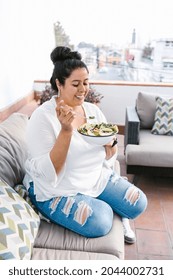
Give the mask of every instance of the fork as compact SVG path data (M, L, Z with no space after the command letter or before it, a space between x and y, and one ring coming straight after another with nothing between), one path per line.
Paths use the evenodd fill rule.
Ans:
M75 112L75 115L81 116L80 117L85 119L88 120L95 119L95 116L92 116L86 117L81 114L77 112ZM60 108L63 108L63 106L60 106Z
M79 116L80 116L80 117L85 119L88 120L95 119L95 116L92 116L86 117L81 114L77 112L78 113L74 113Z

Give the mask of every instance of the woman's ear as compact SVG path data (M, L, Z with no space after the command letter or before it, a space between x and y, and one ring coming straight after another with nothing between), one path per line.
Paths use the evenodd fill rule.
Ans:
M59 91L60 88L60 83L58 79L56 79L55 81L56 83L56 85Z
M58 92L58 97L60 97L61 93L61 85L58 79L56 79L56 84Z

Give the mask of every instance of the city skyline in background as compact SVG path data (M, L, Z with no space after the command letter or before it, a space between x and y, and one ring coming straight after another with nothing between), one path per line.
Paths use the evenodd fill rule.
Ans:
M76 49L80 42L85 42L89 44L93 44L99 49L100 45L107 45L111 50L124 49L126 45L131 53L132 51L128 45L132 40L133 28L136 32L136 43L142 42L138 53L135 52L135 59L131 62L132 66L123 64L122 70L124 69L127 74L131 74L132 70L142 69L146 66L138 59L140 51L144 50L144 45L151 40L165 38L173 38L172 29L173 24L172 9L172 0L166 0L162 1L150 0L141 1L137 0L123 0L119 1L113 0L102 1L94 0L35 0L0 0L0 35L1 39L0 54L0 68L1 72L0 87L1 93L5 93L1 99L1 107L5 106L9 103L19 98L31 88L35 79L49 80L53 66L50 58L50 54L55 45L54 24L59 20L64 30L65 34L69 36L71 45L74 45ZM173 69L172 64L172 52L169 56L169 61L163 61L163 68ZM148 75L142 75L141 71L133 76L135 81L139 78L143 81L148 81ZM125 75L115 76L113 74L115 67L117 75L119 75L118 65L112 65L112 75L111 79L119 79ZM110 80L110 71L105 74ZM147 61L147 67L152 65ZM172 51L172 47L168 49ZM99 57L99 60L103 59ZM162 74L160 80L162 80Z
M170 0L161 1L153 0L154 1L147 0L143 1L133 0L129 1L127 0L123 0L120 2L113 0L107 0L106 2L97 0L77 0L60 2L59 0L49 0L51 5L50 6L49 14L52 18L53 22L59 21L64 29L65 33L69 36L71 44L77 45L81 42L91 43L95 45L103 44L108 45L115 45L122 47L131 43L133 30L135 29L136 33L136 43L137 47L142 47L151 41L163 38L173 38L172 27L173 23L172 12L172 1Z

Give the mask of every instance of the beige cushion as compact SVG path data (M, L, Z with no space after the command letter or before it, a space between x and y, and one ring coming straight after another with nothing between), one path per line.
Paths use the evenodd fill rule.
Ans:
M159 136L160 135L155 135L151 133L151 130L141 130L140 133L140 144L138 145L130 145L132 144L127 145L126 150L126 163L129 165L152 166L159 167L173 167L173 137L169 137L165 135Z
M40 248L58 250L77 251L82 252L84 251L90 253L90 252L94 253L109 254L114 256L120 259L124 259L124 238L122 224L120 217L114 214L113 226L110 232L106 235L102 237L96 238L86 238L71 231L60 226L41 220L41 222L37 237L34 244L34 248ZM34 253L32 258L35 258Z
M34 247L32 257L33 260L44 259L50 260L54 259L75 260L103 260L124 259L124 238L121 219L118 215L114 215L113 226L110 232L105 236L97 238L86 238L71 231L55 224L49 223L42 219L38 234L34 244ZM114 167L117 172L120 173L120 168L119 161L116 160Z
M25 129L28 121L28 117L26 115L18 113L14 113L7 119L0 124L0 175L2 179L8 183L12 187L17 184L22 182L24 175L24 162L26 158L26 154L25 133Z
M156 99L155 101L156 94L153 93L149 93L139 92L138 95L136 102L136 109L141 123L141 128L152 128L154 121L155 114L156 108Z
M156 110L154 123L153 127L151 131L153 134L160 135L166 135L173 136L173 99L165 99L161 97L156 97Z
M110 254L99 253L87 252L81 251L63 250L50 249L38 248L33 248L32 260L114 260L119 259L115 256Z

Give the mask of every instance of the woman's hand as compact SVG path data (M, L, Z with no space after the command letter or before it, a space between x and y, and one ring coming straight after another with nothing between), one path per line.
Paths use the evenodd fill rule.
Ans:
M57 116L61 124L62 128L63 129L67 131L67 130L72 131L73 127L72 128L72 123L75 117L75 113L72 108L72 107L69 106L64 103L64 100L60 100L62 101L57 102L57 105L56 110Z
M62 169L65 163L69 147L71 140L73 129L72 123L74 119L75 115L73 109L69 106L64 103L64 100L60 100L62 101L57 102L56 113L57 113L57 117L59 120L61 124L61 129L58 135L55 143L51 151L50 152L50 157L55 169L56 173L59 174L59 173Z

